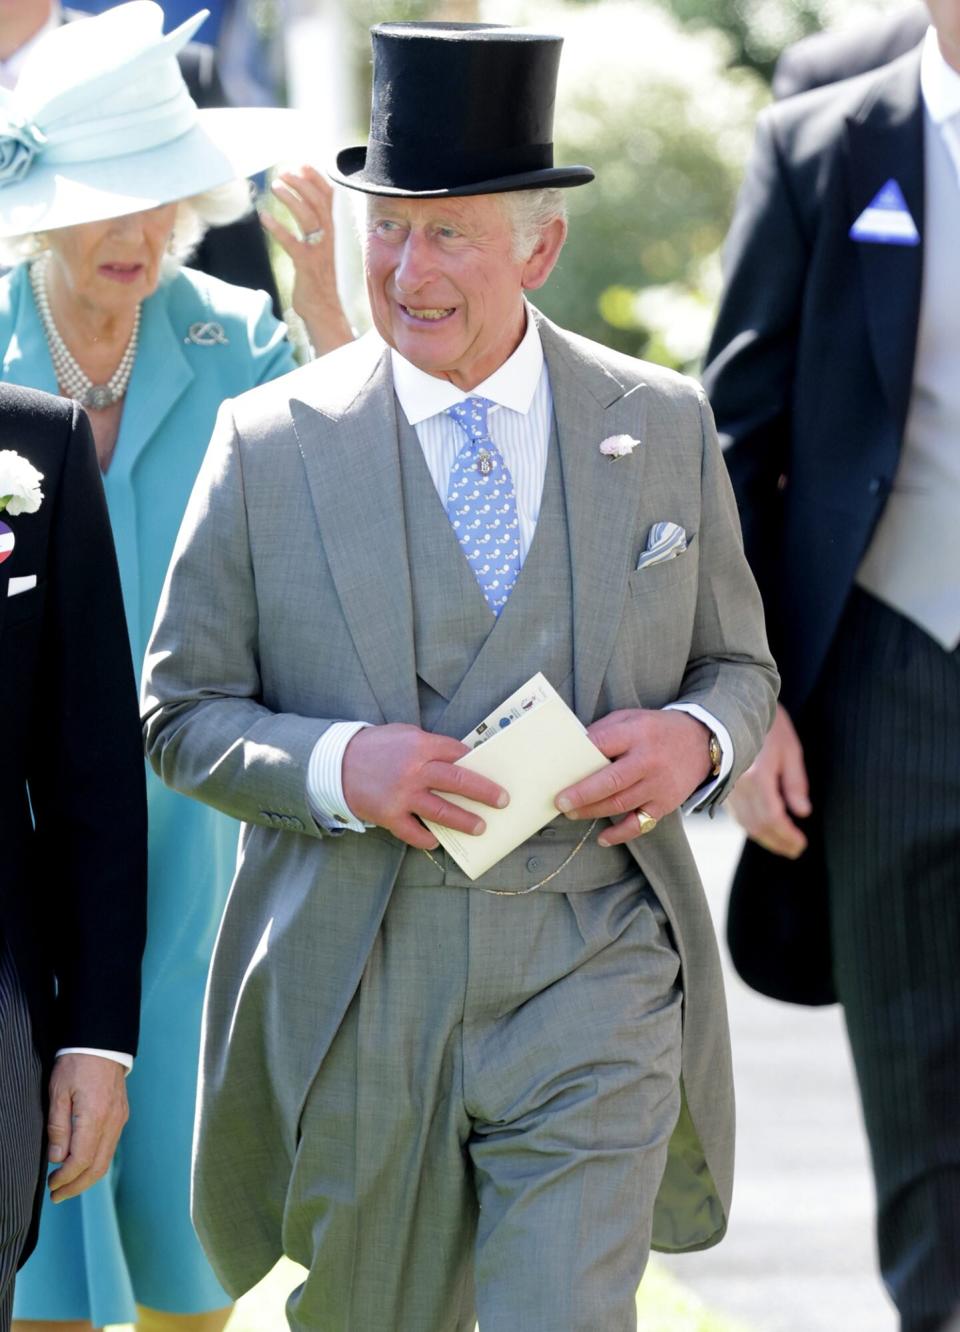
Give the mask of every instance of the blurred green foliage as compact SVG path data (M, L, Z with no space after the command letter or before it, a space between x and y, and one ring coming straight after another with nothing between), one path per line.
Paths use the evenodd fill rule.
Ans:
M689 31L712 29L721 32L730 42L732 66L752 69L769 83L777 57L786 45L822 27L826 8L824 0L791 0L790 4L778 0L660 0L664 7Z
M606 0L594 5L558 0L554 3L520 3L514 21L546 26L565 35L556 125L556 149L559 162L585 162L598 173L594 184L569 191L570 235L555 276L535 300L550 317L608 345L685 369L697 362L708 333L718 282L717 254L727 228L757 112L768 96L765 82L752 70L730 66L734 51L726 37L716 30L689 31L653 0Z

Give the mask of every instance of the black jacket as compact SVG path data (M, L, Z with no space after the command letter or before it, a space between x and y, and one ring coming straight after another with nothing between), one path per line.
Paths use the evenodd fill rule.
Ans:
M0 385L0 447L20 453L43 474L43 501L36 514L1 515L15 535L14 551L0 566L0 931L10 946L29 1003L36 1045L46 1066L59 1046L82 1046L136 1052L139 1022L140 965L146 930L146 813L145 774L134 677L110 527L89 425L79 408L56 397ZM37 576L35 588L8 596L10 578Z

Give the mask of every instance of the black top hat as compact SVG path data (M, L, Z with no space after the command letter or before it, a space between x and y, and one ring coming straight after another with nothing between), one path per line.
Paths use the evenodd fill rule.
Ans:
M586 166L554 167L552 129L561 37L487 24L395 22L375 25L371 30L374 68L369 145L341 150L330 176L341 184L371 194L407 197L461 196L585 184L595 176Z

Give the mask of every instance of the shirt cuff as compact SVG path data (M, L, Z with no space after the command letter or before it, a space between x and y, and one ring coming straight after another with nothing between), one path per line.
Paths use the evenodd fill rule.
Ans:
M66 1047L56 1051L56 1058L69 1054L81 1054L97 1056L120 1063L129 1072L133 1066L133 1057L128 1054L111 1050L82 1047Z
M665 706L664 710L676 710L685 712L700 722L716 735L721 751L721 763L719 775L711 777L686 800L681 807L684 814L698 812L706 807L712 796L725 781L732 769L734 761L734 750L729 732L713 715L696 703L677 702Z
M328 833L337 834L347 831L364 832L366 825L355 817L345 801L342 785L342 766L343 756L349 742L357 732L371 724L360 722L333 722L316 743L309 759L306 782L307 803L314 818L321 829Z

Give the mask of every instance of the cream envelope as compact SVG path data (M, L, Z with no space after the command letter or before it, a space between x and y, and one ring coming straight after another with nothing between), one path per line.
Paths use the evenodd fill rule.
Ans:
M549 698L458 760L459 764L483 775L503 786L511 796L510 805L503 811L445 793L445 798L479 814L486 822L485 832L473 837L425 820L429 828L469 878L478 878L528 838L559 816L554 800L563 789L605 767L610 761L595 747L578 718L551 687Z

